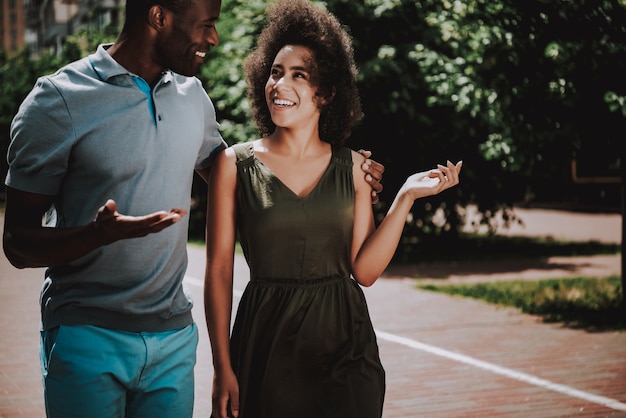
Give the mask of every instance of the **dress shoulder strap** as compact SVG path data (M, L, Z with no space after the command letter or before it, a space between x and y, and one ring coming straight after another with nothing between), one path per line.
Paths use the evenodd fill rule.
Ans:
M335 163L342 167L352 169L353 165L352 152L350 148L342 146L333 146L333 159Z
M244 143L239 143L232 145L232 147L236 155L237 163L244 163L248 161L252 161L254 156L253 151L253 142L242 142Z

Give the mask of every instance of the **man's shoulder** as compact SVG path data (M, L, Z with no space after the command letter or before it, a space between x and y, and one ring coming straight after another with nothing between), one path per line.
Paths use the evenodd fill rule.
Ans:
M33 88L24 102L27 108L32 109L46 108L51 106L55 107L64 102L68 94L78 91L88 84L84 71L85 63L83 59L70 63L58 69L53 73L43 75L38 78Z
M214 108L214 105L210 97L201 80L194 76L190 77L181 75L170 71L170 81L165 85L173 85L174 89L169 91L176 93L172 93L190 103L208 108Z
M202 81L198 78L194 76L187 76L181 75L170 70L171 78L172 82L179 88L188 89L194 89L201 88L206 94Z
M93 71L90 66L88 58L86 57L70 63L60 68L55 72L48 75L44 75L39 79L43 80L47 80L59 87L64 85L73 86L80 84L82 80L94 79Z

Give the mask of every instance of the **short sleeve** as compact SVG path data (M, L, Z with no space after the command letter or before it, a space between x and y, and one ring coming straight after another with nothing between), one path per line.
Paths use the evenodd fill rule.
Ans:
M205 107L204 116L204 140L196 164L196 169L201 169L209 167L214 161L219 152L226 148L227 144L223 139L219 130L219 124L216 118L216 112L213 103L199 82L199 88L204 96L202 101L203 101Z
M50 195L56 195L67 168L71 150L75 137L67 107L63 98L51 80L47 77L41 77L33 89L22 103L11 125L11 142L8 149L7 158L9 166L5 183L10 187L34 193Z

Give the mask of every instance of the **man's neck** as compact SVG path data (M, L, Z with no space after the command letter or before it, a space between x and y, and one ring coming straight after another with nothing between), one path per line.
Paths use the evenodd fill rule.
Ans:
M130 72L143 78L149 85L153 85L160 77L164 69L154 62L152 43L147 40L147 38L140 33L135 36L121 34L115 42L107 51L115 61L116 61Z

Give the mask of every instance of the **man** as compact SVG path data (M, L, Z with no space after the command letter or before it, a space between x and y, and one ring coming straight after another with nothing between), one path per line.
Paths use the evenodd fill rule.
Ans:
M3 244L7 258L18 268L48 267L41 294L42 323L41 346L45 402L48 417L79 418L148 417L192 417L193 404L193 371L198 334L191 315L192 302L181 285L187 265L186 244L193 168L207 181L212 160L226 145L220 135L214 109L199 80L194 77L210 49L220 42L215 26L220 12L221 0L127 0L125 24L115 44L103 45L93 54L39 80L18 111L12 124ZM370 161L365 173L371 182L375 201L383 166Z

